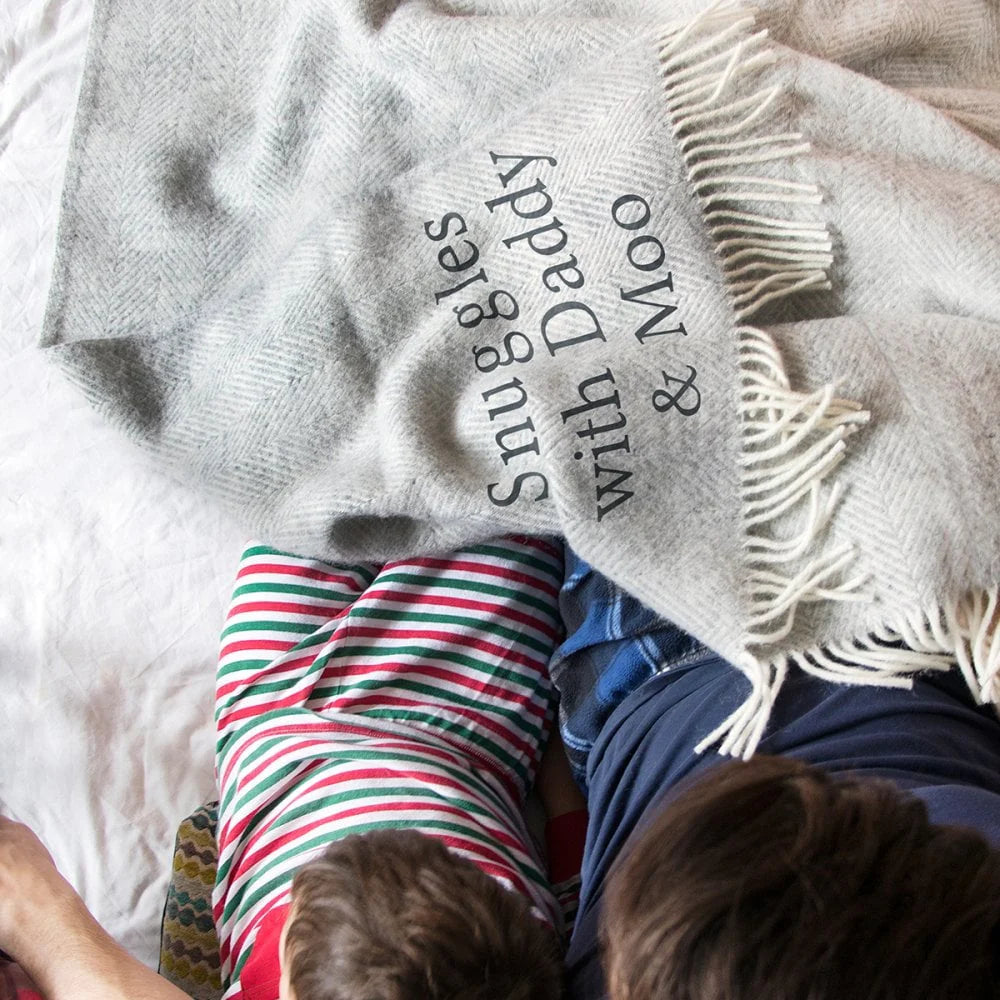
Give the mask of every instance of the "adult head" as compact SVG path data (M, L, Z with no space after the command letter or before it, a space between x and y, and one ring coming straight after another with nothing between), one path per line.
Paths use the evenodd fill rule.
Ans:
M609 990L613 1000L889 1000L918 997L922 1000L995 1000L1000 994L1000 856L977 832L929 823L924 805L884 780L836 777L791 758L761 757L720 766L671 798L617 863L608 886L601 931Z

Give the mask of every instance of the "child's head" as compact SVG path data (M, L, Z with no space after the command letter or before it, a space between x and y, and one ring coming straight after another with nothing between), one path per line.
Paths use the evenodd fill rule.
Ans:
M533 916L526 898L507 890L473 864L449 852L440 841L409 829L376 831L338 841L298 872L293 883L291 912L282 939L283 989L299 1000L543 1000L549 1000L561 994L562 975L555 934Z
M795 760L764 757L720 766L668 802L615 869L606 896L602 934L609 988L613 1000L876 1000L918 997L922 1000L994 1000L1000 993L1000 854L972 831L930 824L923 804L884 781L835 778Z

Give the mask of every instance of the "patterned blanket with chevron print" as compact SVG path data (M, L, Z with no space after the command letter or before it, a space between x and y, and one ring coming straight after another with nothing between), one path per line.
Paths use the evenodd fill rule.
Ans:
M171 876L162 919L159 970L160 974L181 988L195 1000L218 1000L222 995L218 938L212 916L212 893L216 876L218 853L216 834L218 818L217 801L200 807L182 821L177 832Z

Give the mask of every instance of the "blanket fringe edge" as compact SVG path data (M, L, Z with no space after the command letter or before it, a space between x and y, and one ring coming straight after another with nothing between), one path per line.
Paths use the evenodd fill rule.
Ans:
M1000 586L973 589L952 602L901 616L878 631L849 643L831 643L799 653L785 654L771 660L750 660L738 665L751 682L751 696L718 727L701 741L696 749L700 753L719 742L718 753L749 759L763 736L772 707L791 666L820 678L840 683L910 688L916 673L953 670L956 663L978 704L999 704L1000 694Z
M828 269L833 263L832 240L822 220L808 218L800 206L822 200L817 186L783 177L792 158L809 149L800 133L768 133L782 87L758 80L759 72L776 60L766 43L767 31L755 30L755 14L738 0L719 0L686 25L670 27L661 40L660 55L664 89L672 127L719 258L738 323L765 304L809 289L830 288ZM810 394L791 389L778 348L767 334L746 325L736 328L740 373L741 493L749 610L744 647L775 645L791 634L798 606L807 601L859 599L862 577L843 578L856 556L850 544L823 550L828 526L840 496L839 487L823 488L845 456L846 438L869 419L859 404L837 397L832 383ZM778 204L775 215L746 210L760 200ZM793 537L780 538L781 525L798 521Z
M776 343L763 331L744 325L737 328L741 380L742 494L750 613L744 660L736 664L752 684L747 700L697 746L698 753L718 743L718 753L750 758L762 738L776 697L791 667L840 683L910 687L917 672L959 668L978 703L1000 702L1000 588L974 590L946 605L912 611L868 636L798 652L767 653L792 632L797 609L803 602L865 600L863 575L846 576L856 555L853 545L824 546L828 526L841 494L840 484L825 485L846 454L846 439L870 418L858 403L837 397L834 383L809 393L792 390ZM757 73L777 60L766 44L767 30L755 30L755 12L738 0L719 0L692 21L666 30L660 41L661 72L672 129L716 250L738 323L743 323L764 305L801 292L829 289L834 243L823 221L804 217L803 207L822 202L817 186L780 173L780 169L810 148L801 133L766 131L782 87L756 83ZM792 537L778 537L778 522L797 525Z
M834 262L832 239L823 222L794 217L800 206L820 203L821 197L816 185L777 175L774 171L810 148L800 132L761 132L783 91L779 85L743 84L776 59L766 44L767 30L754 31L755 14L738 0L720 0L689 23L666 30L659 43L660 69L673 132L685 162L692 190L700 202L724 274L738 320L742 322L767 303L807 290L831 289L828 270Z

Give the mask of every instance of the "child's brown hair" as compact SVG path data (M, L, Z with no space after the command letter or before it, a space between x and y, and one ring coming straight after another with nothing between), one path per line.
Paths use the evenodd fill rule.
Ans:
M303 867L294 878L292 916L286 935L283 962L289 962L289 982L297 1000L549 1000L561 995L562 977L556 934L533 916L526 898L506 889L472 863L450 852L441 841L409 829L389 829L351 836L332 844L319 858Z
M942 1000L996 1000L1000 993L1000 855L973 831L930 824L923 803L882 780L835 777L792 759L762 757L719 766L669 801L612 872L602 919L602 938L610 993L614 1000Z

